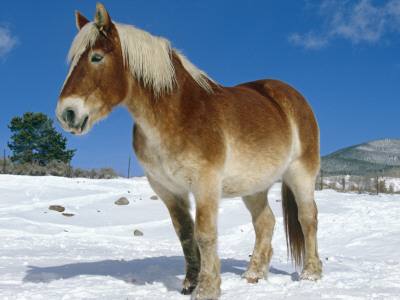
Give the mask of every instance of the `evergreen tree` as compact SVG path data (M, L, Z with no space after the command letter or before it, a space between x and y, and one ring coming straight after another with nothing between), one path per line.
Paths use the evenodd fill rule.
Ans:
M11 136L12 142L7 144L13 153L11 160L18 163L31 163L36 162L41 165L46 166L50 162L54 160L61 162L68 162L74 155L75 150L66 150L66 145L67 139L53 127L53 119L49 118L45 114L41 113L26 112L22 117L13 117L8 127L13 135Z

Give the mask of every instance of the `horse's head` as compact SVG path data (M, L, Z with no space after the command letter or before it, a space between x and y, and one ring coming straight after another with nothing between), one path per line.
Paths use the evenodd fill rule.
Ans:
M111 20L105 8L99 2L96 7L95 22L90 22L78 12L76 12L76 21L79 32L75 38L69 53L69 59L71 63L70 69L60 95L56 111L56 116L63 129L74 134L82 134L87 133L95 122L101 120L109 114L112 108L116 106L126 98L129 92L127 69L124 65L120 40L116 26Z

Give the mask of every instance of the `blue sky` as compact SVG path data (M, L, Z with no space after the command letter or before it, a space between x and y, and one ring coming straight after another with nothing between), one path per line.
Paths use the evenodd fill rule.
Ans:
M312 106L319 122L321 134L321 155L325 155L344 147L380 138L400 138L399 108L400 92L400 0L374 1L370 0L338 1L333 0L313 1L226 1L114 1L101 1L114 21L130 24L171 41L172 45L183 52L193 63L222 85L231 86L244 82L264 78L276 78L291 84L303 94ZM14 116L21 116L25 111L43 112L53 119L59 93L68 71L66 57L72 41L77 32L75 24L75 10L79 11L89 19L93 20L96 1L10 1L0 0L0 150L12 155L6 144L11 135L7 125ZM133 120L124 107L119 107L113 111L107 119L98 124L86 136L74 136L64 132L68 140L68 149L78 149L71 165L88 169L104 167L112 167L117 171L126 175L129 155L132 155L131 174L138 175L143 173L135 158L131 145ZM62 131L59 125L55 122L57 130Z

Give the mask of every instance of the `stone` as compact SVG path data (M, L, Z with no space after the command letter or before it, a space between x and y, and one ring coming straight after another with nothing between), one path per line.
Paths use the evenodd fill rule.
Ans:
M65 211L65 208L59 205L50 205L49 208L49 210L53 210L58 212L62 212Z
M159 199L158 196L154 195L149 198L152 200L158 200Z
M134 236L143 236L143 232L142 232L139 230L135 230L134 232Z
M74 216L74 214L70 213L62 213L63 216L70 217Z
M125 197L122 197L116 201L115 202L116 205L127 205L129 204L129 200Z

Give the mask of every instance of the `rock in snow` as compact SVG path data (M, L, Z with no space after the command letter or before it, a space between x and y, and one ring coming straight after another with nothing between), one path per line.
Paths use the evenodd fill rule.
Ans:
M74 214L70 213L62 213L63 216L70 217L74 216Z
M139 230L134 230L134 236L143 236L143 232L142 232Z
M145 178L96 180L86 178L84 183L77 184L76 179L46 176L40 177L0 175L0 299L128 299L133 300L178 299L187 300L191 298L180 294L185 267L180 243L173 228L168 212L164 204L158 201L135 201L122 210L115 206L114 200L128 190L133 199L148 199L154 194ZM318 299L399 299L400 291L400 195L366 195L339 193L330 190L316 191L316 198L319 214L318 241L320 257L323 262L323 278L317 282L299 281L299 271L287 260L285 239L280 203L274 200L280 198L280 184L272 186L269 192L270 205L276 217L275 233L272 242L274 254L271 260L268 280L260 280L254 285L240 278L247 267L254 245L254 232L250 215L240 198L220 200L218 224L218 251L221 262L222 294L220 300L267 299L313 300ZM68 213L76 214L71 219L52 213L43 214L53 204L68 207ZM132 228L139 228L147 234L137 238L132 238Z
M49 210L53 210L58 212L62 212L65 211L65 208L59 205L50 205L49 208Z
M116 205L127 205L129 204L129 200L125 197L122 197L116 201L115 202Z

